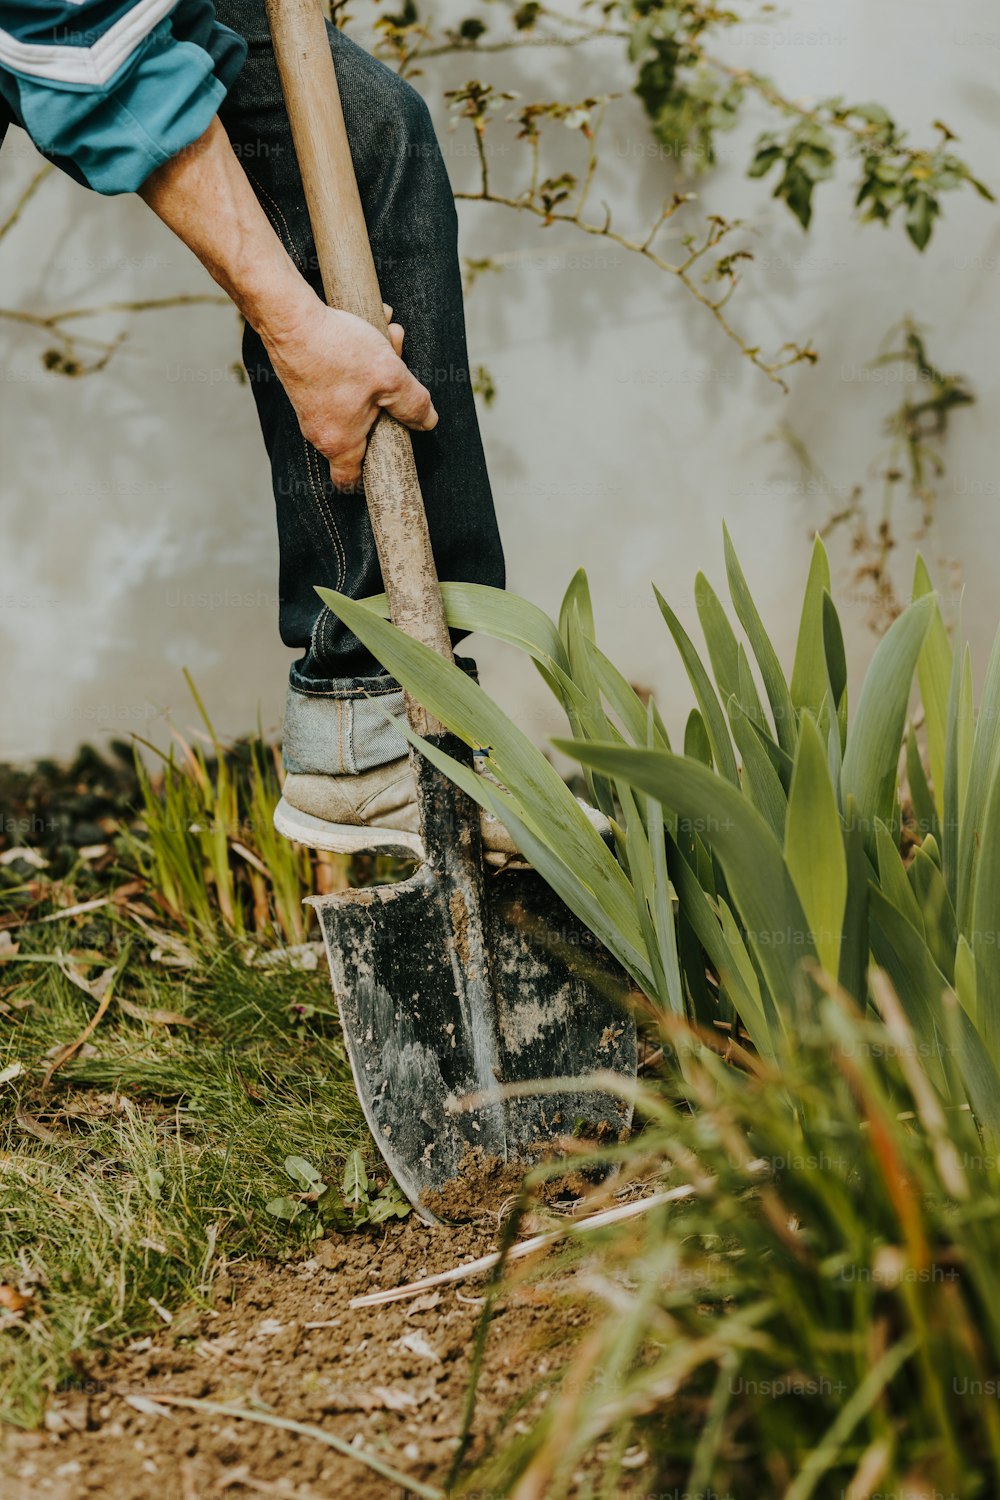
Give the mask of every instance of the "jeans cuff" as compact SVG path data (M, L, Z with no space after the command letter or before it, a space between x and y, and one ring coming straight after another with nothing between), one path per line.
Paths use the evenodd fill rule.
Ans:
M283 762L287 772L333 775L354 774L396 760L407 753L408 745L402 731L386 716L400 717L405 711L403 692L396 683L388 687L382 678L376 696L366 696L364 692L330 693L304 692L289 684L283 730Z
M356 774L393 761L407 754L409 746L405 736L392 720L406 715L403 691L395 679L385 675L369 679L343 679L316 681L302 677L293 667L287 694L283 730L283 762L286 772L328 775ZM475 679L477 671L473 660L457 657L457 664Z

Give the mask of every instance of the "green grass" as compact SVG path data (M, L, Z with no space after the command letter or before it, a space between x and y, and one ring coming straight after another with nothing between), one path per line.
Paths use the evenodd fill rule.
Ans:
M308 894L397 877L404 867L388 859L310 854L275 835L270 815L281 790L279 756L259 735L230 746L219 741L191 684L204 729L175 737L174 751L148 768L120 743L107 760L85 746L69 766L0 767L1 844L24 845L26 856L0 864L0 1078L0 1273L0 1280L31 1296L30 1309L14 1318L0 1305L0 1417L27 1426L40 1421L48 1393L76 1374L91 1351L158 1326L162 1317L209 1295L215 1273L233 1258L299 1252L328 1227L347 1229L405 1214L409 1209L374 1154L352 1083L323 955L314 970L292 969L277 951L317 939L316 923L303 901ZM101 1008L101 976L114 971L108 1003ZM85 1044L53 1065L90 1024ZM65 911L91 902L96 908L67 917Z
M80 946L71 922L29 929L16 960L0 968L4 1014L0 1071L18 1062L24 1071L0 1088L0 1279L35 1295L30 1315L0 1327L0 1417L27 1426L39 1421L47 1394L72 1375L86 1352L160 1325L156 1304L171 1312L207 1296L218 1268L237 1257L276 1254L304 1244L320 1223L313 1207L291 1226L266 1212L266 1203L297 1188L283 1166L286 1157L299 1154L329 1177L366 1137L331 1003L324 963L316 972L249 968L235 950L221 948L184 971L151 963L148 947L125 920L87 924L88 955L97 939L109 964L117 953L125 963L110 1005L83 1050L59 1067L47 1089L42 1087L53 1049L75 1040L94 1016L97 1005L51 962L23 962L29 947L39 958ZM122 1010L118 996L133 1006L175 1012L194 1024L152 1024ZM101 971L80 962L88 979Z

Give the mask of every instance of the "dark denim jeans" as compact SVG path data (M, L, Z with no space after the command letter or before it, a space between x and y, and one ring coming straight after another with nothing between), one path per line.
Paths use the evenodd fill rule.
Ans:
M406 330L406 362L431 392L440 420L433 433L414 434L414 450L440 577L503 586L503 557L478 426L467 356L454 200L427 108L415 90L331 26L329 34L358 181L384 300ZM243 352L271 465L280 550L279 619L282 641L303 653L291 669L285 728L285 760L290 770L334 773L367 769L404 753L406 743L384 714L402 712L402 693L356 638L319 602L313 587L320 583L359 598L382 591L382 580L364 498L334 489L325 462L303 438L288 400L257 335L248 329ZM272 224L303 274L321 291L315 251L262 0L215 0L218 19L248 38L249 57L220 114L231 141Z

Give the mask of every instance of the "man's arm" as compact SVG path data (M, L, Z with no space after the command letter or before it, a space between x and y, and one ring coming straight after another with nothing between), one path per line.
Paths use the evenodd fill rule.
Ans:
M261 208L217 118L200 139L153 172L139 189L140 195L169 228L191 248L262 339L296 413L303 434L329 461L332 480L341 489L358 484L369 431L381 407L415 430L430 430L438 421L428 391L410 374L400 357L403 329L390 323L390 341L360 318L325 306L298 272Z

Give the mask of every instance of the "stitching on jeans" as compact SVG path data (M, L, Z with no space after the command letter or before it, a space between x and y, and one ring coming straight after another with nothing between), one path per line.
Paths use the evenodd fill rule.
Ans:
M354 701L366 697L388 696L394 694L402 694L403 690L399 685L389 687L365 689L358 692L339 692L334 689L325 690L304 688L293 684L292 691L299 695L308 697L331 698L346 701Z
M346 570L346 556L336 523L328 506L321 485L317 488L317 474L313 466L314 452L308 442L302 438L309 480L318 512L336 552L338 565L337 589L341 591ZM325 643L325 632L330 613L325 605L315 619L310 638L313 657L318 657L318 635L322 635Z
M346 577L346 555L333 510L326 498L319 462L319 456L315 448L304 440L310 472L310 478L315 497L328 523L327 528L331 535L338 554L338 573L337 588L341 589Z
M346 576L346 554L333 511L327 502L319 468L318 456L312 447L306 443L305 448L311 486L325 525L337 552L338 564L337 589L342 590ZM331 610L324 606L314 625L312 635L314 655L319 659L326 660L327 652L333 650L328 634L333 618Z
M343 748L342 725L343 717L343 699L336 700L337 706L338 740L338 753L339 767L342 774L345 770L345 766Z
M337 590L342 591L346 575L346 554L333 511L326 499L316 451L303 436L303 444L311 488L329 537L336 551L338 562Z
M321 651L320 635L323 628L327 607L323 604L314 619L310 634L310 651L313 658L318 659Z
M244 166L244 170L247 176L260 195L267 199L273 208L284 229L284 237L293 260L300 271L304 269L303 260L296 246L287 221L279 205L263 186L255 175ZM277 233L282 237L282 231L265 204L264 209Z

